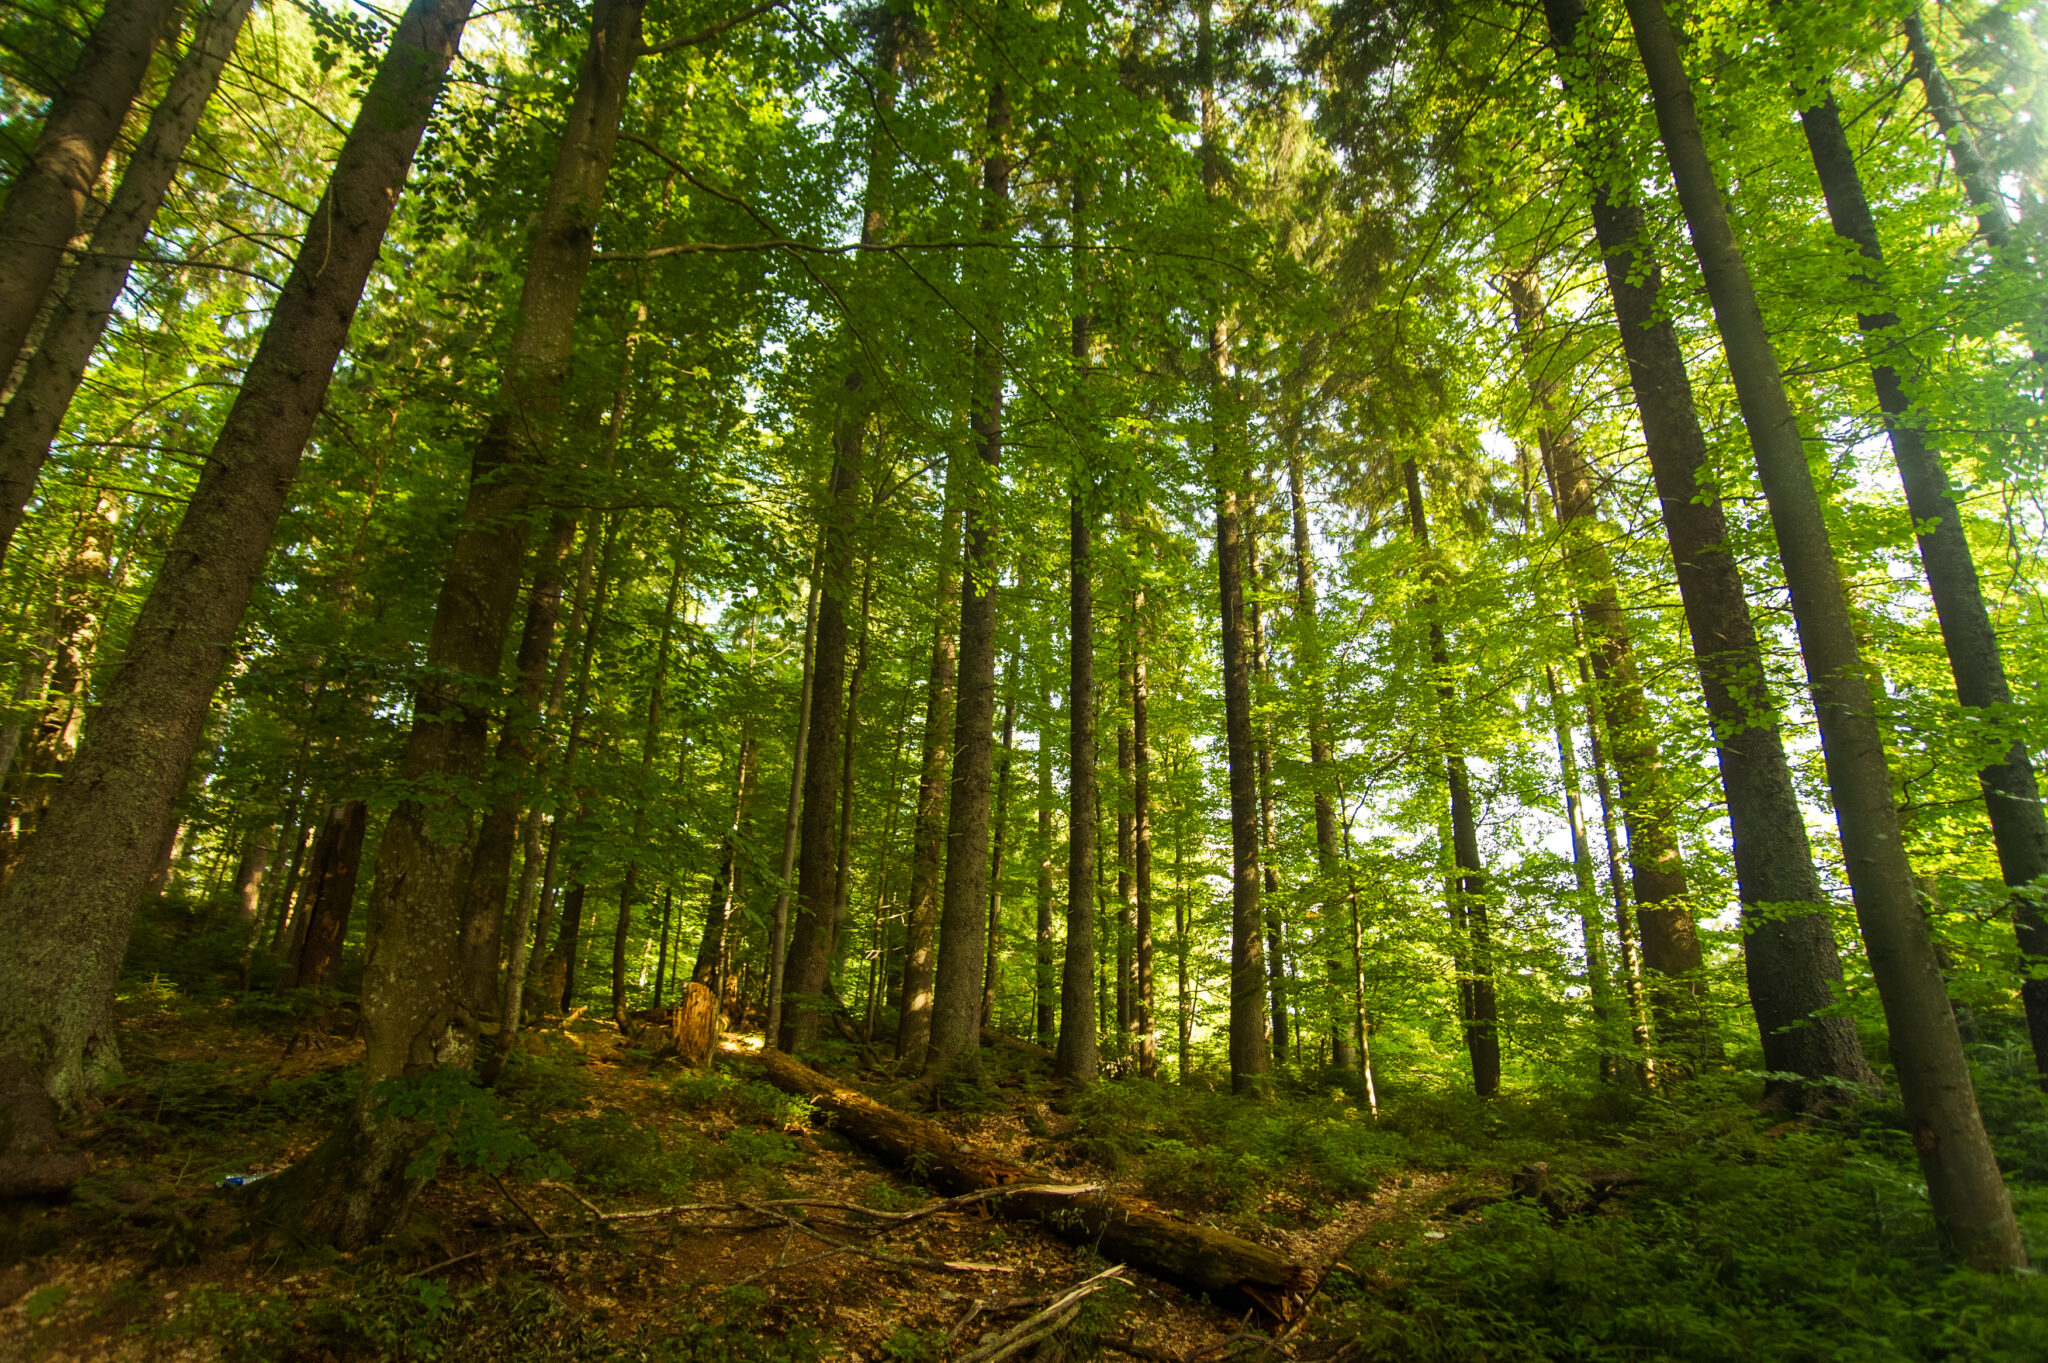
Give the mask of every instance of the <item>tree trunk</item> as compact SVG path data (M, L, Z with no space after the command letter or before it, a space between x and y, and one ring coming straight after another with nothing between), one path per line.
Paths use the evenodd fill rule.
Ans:
M1057 1043L1057 983L1053 946L1053 915L1054 893L1052 828L1054 799L1051 730L1053 715L1050 699L1049 669L1041 665L1037 724L1037 795L1035 852L1037 857L1034 981L1034 1018L1037 1043L1049 1050Z
M771 1050L757 1057L770 1084L804 1099L875 1156L953 1195L1007 1186L1018 1189L988 1203L1004 1216L1031 1220L1112 1260L1137 1264L1190 1290L1239 1306L1253 1304L1281 1322L1295 1318L1304 1308L1314 1281L1313 1270L1264 1245L1168 1215L1134 1199L1125 1199L1092 1187L1068 1189L1052 1185L1039 1172L978 1150L941 1125L885 1106Z
M1009 795L1015 731L1016 701L1015 687L1016 655L1012 654L1006 667L1005 698L1001 743L1002 755L998 764L989 879L986 957L979 1027L988 1028L994 1025L1000 975L1002 876L1004 866Z
M1560 779L1571 842L1591 1008L1599 1041L1598 1073L1603 1081L1611 1078L1614 1069L1610 1031L1613 1018L1612 989L1590 845L1582 807L1581 782L1571 727L1553 666L1544 665L1544 678L1560 765Z
M257 578L412 157L469 10L470 0L413 0L369 89L229 414L201 473L82 748L0 905L0 1053L20 1053L60 1105L80 1102L117 1064L109 1006L136 904L150 878L210 712L212 697Z
M1778 725L1778 713L1709 464L1682 350L1661 301L1662 281L1640 205L1594 175L1592 213L1675 568L1706 708L1714 724L1718 763L1731 824L1739 895L1744 905L1814 904L1811 913L1745 913L1745 967L1768 1070L1862 1083L1872 1079L1852 1019L1833 1015L1842 980L1840 961ZM1597 70L1582 76L1572 62L1582 0L1545 0L1553 41L1566 59L1567 89L1593 98L1613 85ZM1591 122L1586 155L1601 165L1619 144L1604 109ZM1622 966L1632 1012L1635 1005L1630 943L1624 933ZM1606 780L1597 750L1598 725L1589 718L1596 775ZM1804 1101L1794 1088L1773 1084L1774 1091L1790 1102Z
M538 547L515 664L515 687L501 725L495 760L497 782L504 790L481 820L465 885L463 919L463 976L470 1009L481 1017L497 1008L504 911L511 886L512 863L518 845L526 783L535 766L531 735L539 724L551 670L554 636L565 579L565 565L578 522L573 512L556 511L551 518L542 544Z
M1285 1063L1293 1038L1285 946L1285 928L1280 909L1276 840L1273 813L1272 743L1268 725L1262 716L1256 728L1260 844L1272 1015L1271 1019L1272 1057L1275 1063ZM1263 695L1269 680L1263 607L1257 594L1248 603L1252 650L1251 669L1254 687ZM1249 511L1253 529L1244 537L1250 577L1256 592L1263 584L1264 568L1259 556L1256 508Z
M120 128L142 88L157 45L177 21L178 0L111 0L98 20L63 88L49 106L27 162L0 202L0 238L8 247L0 256L0 383L11 378Z
M985 931L995 679L997 562L993 538L999 518L994 507L1002 449L1004 376L1000 346L1001 318L992 296L983 310L986 335L978 334L974 355L980 384L972 424L984 467L965 481L958 700L956 707L938 957L925 1075L979 1078L979 1018ZM986 118L987 152L983 163L982 232L992 238L1005 231L1009 220L1011 160L1008 145L1012 119L1006 82L990 83Z
M1289 440L1287 461L1295 574L1296 686L1305 699L1321 909L1317 938L1328 982L1332 1066L1346 1071L1358 1068L1349 1000L1352 990L1343 986L1345 973L1341 941L1336 929L1334 889L1338 872L1337 830L1331 793L1336 781L1323 694L1322 651L1313 555L1311 549L1302 462L1298 441Z
M834 897L828 952L828 968L823 979L828 983L838 978L843 966L846 928L850 918L851 872L858 743L858 714L870 658L873 572L871 558L863 567L860 616L860 639L848 683L839 796L839 815L835 848Z
M330 808L317 839L303 889L304 898L299 913L303 923L295 956L278 984L280 989L329 987L334 980L353 907L363 845L367 831L368 809L364 801L350 800Z
M141 249L249 12L251 0L214 0L160 100L110 202L45 329L0 420L0 558L4 556L22 520L46 457Z
M2000 724L2014 702L1999 641L1984 600L1967 533L1944 465L1912 403L1899 367L1904 364L1915 383L1922 379L1907 347L1894 343L1900 323L1883 279L1884 259L1877 228L1833 97L1822 84L1800 118L1836 234L1854 245L1869 271L1858 270L1857 281L1869 291L1871 309L1859 312L1859 327L1870 339L1872 379L1904 491L1960 702L1981 718ZM2009 900L2024 961L2021 992L2038 1073L2048 1077L2048 979L2037 975L2048 960L2048 922L2035 895L2025 890L2048 873L2048 820L2032 763L2023 742L2015 738L1997 760L1978 773L2005 884L2017 891Z
M1094 1000L1095 968L1096 791L1094 636L1091 490L1078 477L1070 495L1068 749L1068 823L1067 898L1055 1075L1075 1083L1094 1083L1098 1073L1098 1051ZM1073 346L1077 366L1086 364L1090 344L1086 318L1075 318Z
M1688 901L1686 877L1676 831L1676 806L1634 654L1632 632L1616 592L1614 567L1601 536L1595 474L1566 413L1558 410L1559 377L1546 370L1544 300L1534 269L1511 273L1507 285L1539 425L1537 437L1556 519L1567 541L1562 560L1572 582L1608 724L1610 758L1619 777L1644 967L1651 978L1651 1006L1667 1046L1685 1051L1692 1066L1702 1062L1713 1046L1709 1019L1704 1011L1703 952Z
M1660 131L1720 330L1788 581L1858 916L1885 1013L1906 1112L1936 1215L1945 1235L1970 1262L1988 1268L2019 1268L2027 1260L2008 1195L1975 1102L1970 1076L1901 837L1881 731L1816 487L1751 279L1719 192L1695 112L1687 71L1661 0L1627 0Z
M238 920L253 933L259 926L265 881L269 868L277 829L274 824L265 823L251 829L246 836L233 883L233 898Z
M956 672L956 640L953 623L957 599L955 570L959 517L953 478L949 477L941 530L931 660L927 685L919 784L913 835L911 876L905 920L905 957L896 1051L898 1059L910 1070L922 1070L930 1035L941 861L945 843L945 821Z
M1134 768L1131 726L1127 718L1130 707L1131 675L1127 652L1118 667L1119 706L1127 717L1117 728L1117 902L1114 991L1116 1035L1115 1048L1120 1061L1129 1055L1135 1019L1132 950L1135 924L1136 898L1134 870L1133 817Z
M792 772L779 866L777 896L771 914L768 942L764 1039L780 1038L783 1030L783 990L791 886L806 778L809 733L816 690L814 660L820 592L814 573L807 603L799 710L792 746Z
M658 1011L663 1008L668 976L670 936L674 894L672 886L666 886L664 892L660 924L659 947L655 983L650 1006Z
M1456 684L1451 677L1447 641L1439 619L1434 591L1423 595L1444 743L1453 863L1456 868L1452 913L1463 958L1458 980L1462 1026L1470 1060L1475 1094L1483 1098L1493 1096L1499 1089L1501 1062L1495 982L1493 978L1487 897L1490 891L1477 843L1476 810L1458 728ZM1425 556L1432 552L1418 470L1413 459L1403 462L1403 475L1412 532Z
M675 616L685 561L680 526L672 556L672 567L663 606L661 631L651 681L646 719L642 737L640 768L633 795L635 808L615 927L611 979L611 1005L614 1024L623 1032L628 1030L627 985L627 948L639 881L639 852L646 838L649 789L654 760L660 745L667 670L674 636Z
M704 926L691 976L693 981L717 988L725 950L725 934L735 895L740 835L752 790L756 748L756 742L750 730L752 715L750 710L744 720L735 784L734 813L724 842L720 865L712 883Z
M1133 613L1132 713L1134 753L1133 792L1136 893L1136 954L1137 1035L1139 1075L1149 1080L1157 1078L1157 1042L1154 1013L1154 966L1151 792L1150 777L1152 756L1149 741L1149 681L1144 629L1145 597L1142 587L1135 594Z

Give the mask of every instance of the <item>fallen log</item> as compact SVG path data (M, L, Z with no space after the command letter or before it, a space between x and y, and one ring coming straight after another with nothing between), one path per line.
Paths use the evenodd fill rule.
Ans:
M1222 1231L1176 1219L1145 1202L1095 1189L1073 1194L1029 1186L1054 1182L1028 1167L979 1150L936 1123L888 1107L805 1066L779 1051L766 1050L745 1056L758 1062L772 1085L807 1100L847 1136L885 1162L911 1171L921 1183L955 1194L1012 1186L1018 1190L989 1202L1000 1215L1037 1221L1067 1240L1088 1245L1109 1260L1131 1263L1187 1288L1228 1301L1248 1301L1282 1322L1294 1319L1314 1286L1315 1272L1277 1250Z
M984 1026L980 1033L983 1044L997 1047L1024 1056L1050 1067L1056 1059L1054 1052L1029 1040L1012 1036Z

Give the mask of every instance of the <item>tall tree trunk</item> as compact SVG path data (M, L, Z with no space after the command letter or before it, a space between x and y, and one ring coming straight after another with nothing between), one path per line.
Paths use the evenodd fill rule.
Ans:
M777 895L771 914L767 947L764 1042L777 1043L783 1034L784 980L792 880L807 773L808 741L816 692L814 661L820 593L814 566L813 580L807 603L799 709L792 747L792 772L779 866Z
M1132 716L1134 753L1133 794L1136 895L1136 995L1139 1076L1148 1079L1157 1078L1157 1038L1155 1028L1152 849L1153 839L1150 782L1152 757L1149 740L1149 681L1145 634L1145 594L1141 586L1135 594L1133 606Z
M304 900L299 912L303 924L296 952L279 984L280 989L328 987L334 980L354 901L363 845L367 834L368 808L364 801L352 800L331 807L321 827L303 889Z
M1590 1001L1599 1043L1598 1075L1603 1081L1611 1079L1614 1069L1610 1031L1613 1019L1612 986L1589 838L1583 812L1580 775L1571 728L1554 667L1545 664L1544 678L1560 765L1560 779L1571 842Z
M870 658L873 573L871 559L863 564L859 642L848 683L839 795L839 815L835 847L834 898L826 971L820 986L830 995L842 966L846 928L850 917L851 867L857 764L857 720Z
M1916 533L1917 544L1961 704L1996 724L2014 702L1999 641L1986 606L1968 538L1945 468L1922 419L1914 413L1901 365L1916 383L1922 378L1908 348L1896 342L1900 323L1883 277L1884 259L1877 228L1833 97L1824 84L1805 94L1813 102L1800 115L1835 234L1854 245L1868 268L1857 271L1857 282L1867 289L1870 307L1859 311L1859 327L1870 339L1871 375ZM2036 895L2026 890L2048 873L2048 818L2030 757L2022 741L2014 738L2001 757L1978 772L2005 885L2017 890L2009 902L2026 965L2021 989L2037 1071L2048 1077L2048 980L2036 972L2048 962L2048 924Z
M723 844L720 866L712 883L706 911L706 917L691 976L694 982L716 987L726 948L725 936L737 885L739 842L752 789L756 749L756 742L751 732L751 710L743 721L743 730L735 779L734 813Z
M555 627L565 581L565 567L578 520L573 512L559 510L551 516L542 545L537 547L525 618L517 648L514 689L501 724L495 759L497 783L504 789L481 820L465 884L463 916L463 976L470 1009L482 1017L498 1004L502 930L514 855L518 845L526 781L534 766L532 736L541 719L551 668ZM520 937L530 925L520 923Z
M486 429L472 452L469 494L436 607L426 655L431 679L418 686L401 771L410 789L470 790L485 774L491 711L520 580L530 503L551 462L548 442L566 383L580 296L634 62L640 50L642 0L599 0L543 205L535 222L506 366ZM294 1221L309 1240L348 1249L375 1241L400 1224L421 1184L414 1157L436 1129L431 1124L380 1114L367 1096L385 1078L437 1067L467 1067L474 1058L474 1022L462 984L461 932L475 830L456 799L446 794L400 801L386 822L372 884L362 1004L365 1096L322 1146L281 1177L266 1200L271 1207L304 1202Z
M1117 728L1117 796L1116 829L1117 847L1115 973L1114 991L1116 1036L1115 1047L1120 1060L1128 1055L1135 1021L1132 954L1136 906L1133 830L1134 765L1131 727L1128 717L1131 700L1131 674L1127 651L1118 666L1119 708L1125 713Z
M1296 632L1294 655L1297 687L1305 701L1321 912L1318 917L1317 945L1326 971L1333 1067L1347 1071L1358 1067L1349 1000L1353 990L1343 985L1346 977L1340 934L1336 930L1334 890L1339 869L1335 812L1331 793L1336 779L1324 699L1323 657L1313 553L1311 547L1301 454L1298 439L1289 439L1287 461L1296 592L1294 605Z
M1724 345L1788 581L1858 916L1887 1020L1892 1057L1935 1213L1944 1233L1970 1262L1986 1267L2018 1268L2027 1262L2012 1206L1974 1099L1970 1076L1900 833L1881 731L1820 501L1747 267L1720 195L1695 112L1689 79L1662 0L1626 0L1663 142Z
M1190 1046L1193 1022L1193 1003L1190 986L1190 923L1185 862L1185 830L1183 812L1176 808L1174 837L1176 1000L1176 1069L1178 1082L1186 1086L1190 1077ZM1177 777L1179 773L1177 760L1171 774Z
M1432 590L1423 596L1444 741L1444 757L1449 803L1451 853L1456 870L1452 912L1463 958L1458 981L1462 1023L1477 1096L1493 1097L1500 1084L1501 1058L1487 899L1490 889L1477 844L1477 816L1464 752L1458 735L1457 688L1451 677L1447 641L1440 622L1435 594ZM1426 556L1431 548L1417 465L1410 458L1402 468L1412 533Z
M8 248L0 254L0 384L10 378L52 285L118 132L143 86L156 46L175 24L180 7L176 0L109 0L62 88L47 110L27 162L0 202L0 240Z
M1285 928L1280 909L1276 838L1273 815L1272 743L1268 725L1262 716L1256 728L1259 816L1263 893L1271 998L1272 1059L1284 1064L1291 1041L1292 1010L1289 1001L1289 982L1286 968ZM1248 603L1252 650L1251 668L1254 687L1263 695L1269 677L1263 606L1258 591L1262 588L1265 568L1259 557L1258 516L1255 508L1249 512L1253 527L1245 537L1249 574L1255 593Z
M959 672L936 979L925 1074L933 1079L951 1074L979 1079L979 1017L985 932L995 680L997 562L994 542L1003 432L1002 320L992 296L983 310L985 333L976 335L975 356L979 384L972 424L984 468L965 480ZM1010 137L1012 118L1007 84L999 80L990 83L985 126L988 146L983 165L981 232L992 240L1006 229L1010 214Z
M1228 1051L1233 1092L1264 1096L1271 1091L1260 901L1261 879L1256 760L1251 714L1250 661L1244 614L1244 558L1238 494L1224 431L1232 419L1228 379L1230 363L1228 323L1218 315L1209 326L1205 379L1208 390L1219 608L1231 838L1232 925ZM1222 113L1215 94L1215 44L1210 0L1203 0L1199 11L1197 64L1201 91L1201 161L1205 195L1215 199L1224 194L1218 142Z
M1069 499L1069 542L1068 829L1067 899L1055 1076L1082 1084L1094 1082L1098 1074L1097 1021L1095 1015L1096 778L1092 510L1089 503L1093 491L1077 478ZM1075 319L1073 348L1078 366L1086 364L1090 343L1086 318Z
M246 836L233 881L233 900L239 921L253 932L259 925L265 880L269 869L277 827L267 822L250 829Z
M660 921L659 946L655 982L650 1007L661 1010L665 998L669 963L669 951L674 892L672 886L665 886Z
M50 448L145 240L250 10L250 0L213 0L124 170L118 186L42 335L0 420L0 558L4 556L18 528Z
M1713 1045L1705 1005L1702 946L1688 901L1687 882L1676 830L1676 806L1634 654L1632 632L1616 592L1614 566L1602 539L1595 474L1566 413L1558 410L1559 377L1546 370L1544 302L1540 282L1531 268L1509 274L1507 284L1539 426L1537 437L1556 518L1568 541L1562 557L1572 583L1608 725L1610 758L1619 777L1644 967L1651 978L1651 1007L1667 1047L1684 1050L1691 1065L1699 1064Z
M997 766L996 789L988 893L988 911L986 957L979 1024L986 1029L994 1025L1000 975L1002 880L1005 856L1011 770L1013 765L1016 707L1016 656L1013 652L1006 666L1005 693L1001 745L1002 754Z
M1034 979L1034 1028L1038 1043L1050 1050L1057 1042L1057 988L1053 949L1053 911L1054 895L1052 823L1054 799L1051 730L1053 715L1050 698L1050 670L1041 664L1037 713L1035 854L1037 862Z
M1768 1070L1866 1083L1872 1078L1852 1021L1831 1007L1841 993L1842 968L1778 725L1778 712L1707 458L1707 449L1681 348L1661 299L1662 277L1639 202L1592 173L1592 215L1672 555L1701 687L1714 726L1718 763L1732 830L1738 892L1744 905L1813 905L1808 913L1745 913L1745 970ZM1552 37L1562 58L1568 92L1594 100L1615 87L1601 68L1583 72L1576 47L1583 0L1545 0ZM1584 154L1590 166L1607 164L1620 147L1612 111L1602 106L1591 119ZM1635 1010L1631 945L1623 933L1623 982ZM1588 717L1605 811L1605 767L1598 755L1598 717ZM1772 1084L1777 1095L1795 1103L1804 1097L1793 1086Z
M905 953L896 1055L909 1070L922 1070L930 1035L941 863L945 845L945 813L949 780L957 652L955 625L959 512L954 479L949 475L941 528L931 659L927 684L918 793L913 831L911 877L905 916Z
M108 683L92 727L19 870L0 899L0 1055L19 1053L53 1099L67 1106L83 1099L118 1064L111 1021L112 992L138 900L156 867L234 639L412 158L472 0L414 0L394 32L267 326L130 635L123 663Z
M662 624L650 687L646 719L642 737L640 769L633 793L635 808L614 933L611 1003L614 1024L623 1032L627 1029L627 949L639 882L639 853L646 838L650 781L662 731L667 669L674 636L675 617L684 569L683 531L679 526L662 613Z

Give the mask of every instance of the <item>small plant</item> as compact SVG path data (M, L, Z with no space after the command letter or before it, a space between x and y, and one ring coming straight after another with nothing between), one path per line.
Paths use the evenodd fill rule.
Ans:
M37 1325L52 1317L72 1295L72 1289L65 1284L58 1283L47 1285L31 1293L23 1304L24 1314L30 1324Z

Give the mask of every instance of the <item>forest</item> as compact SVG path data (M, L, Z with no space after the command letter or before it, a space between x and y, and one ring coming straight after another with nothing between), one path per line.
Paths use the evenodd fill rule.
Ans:
M2047 1359L2048 923L2048 274L2048 9L2028 0L738 0L4 0L0 34L0 1358L1026 1361Z

